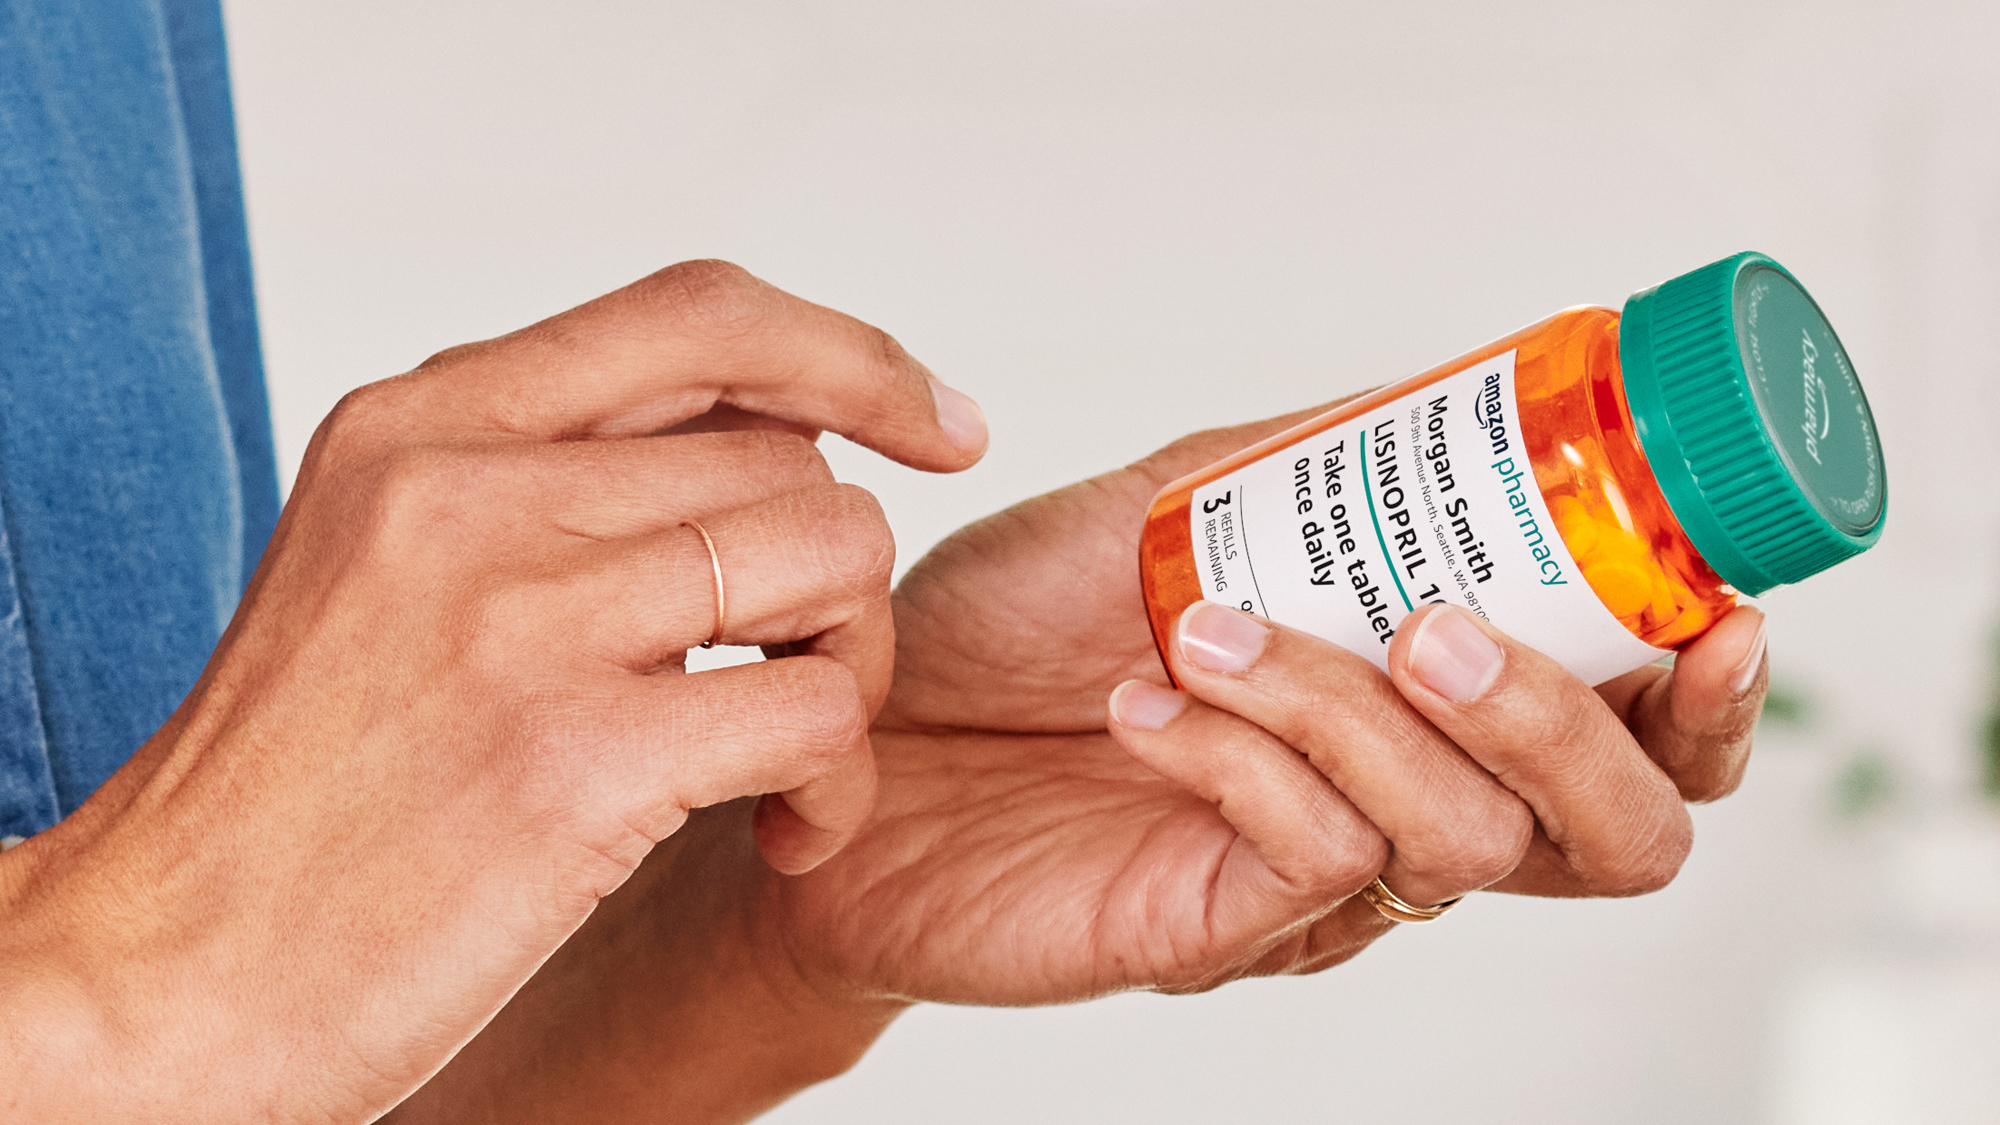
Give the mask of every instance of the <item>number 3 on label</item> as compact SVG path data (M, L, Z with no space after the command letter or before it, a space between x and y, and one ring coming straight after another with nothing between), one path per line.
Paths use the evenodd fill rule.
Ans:
M1221 497L1204 502L1202 508L1204 514L1212 514L1221 507L1230 505L1233 493L1233 489L1224 493Z

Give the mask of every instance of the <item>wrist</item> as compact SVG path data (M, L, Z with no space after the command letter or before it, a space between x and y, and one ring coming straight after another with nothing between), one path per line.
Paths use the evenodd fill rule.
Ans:
M0 856L0 962L0 1058L6 1059L7 1080L0 1089L0 1118L45 1121L114 1119L135 1112L157 1121L201 1120L200 1095L169 1075L195 1082L195 1074L169 1057L173 1045L158 1034L160 1009L176 1005L176 991L143 959L133 959L118 973L110 944L128 945L137 938L120 899L100 892L116 884L103 857L90 850L67 820ZM133 1091L143 1091L144 1109L126 1100ZM200 1077L227 1082L211 1072Z
M0 963L0 1058L8 1059L8 1088L0 1094L0 1115L27 1120L47 1120L61 1107L60 1099L73 1094L73 1076L91 1073L104 1052L95 1048L91 1011L76 976L53 955L63 946L58 934L52 932L46 912L35 910L33 889L44 843L32 848L23 843L0 855L0 947L8 951Z
M674 1121L711 1123L749 1120L804 1088L848 1070L907 1004L845 987L833 974L816 972L788 945L779 915L785 880L761 862L749 832L750 800L698 811L679 832L656 847L626 884L601 901L595 913L455 1060L396 1111L396 1125L435 1121L610 1122L659 1119L663 1100L670 1097Z
M873 992L821 956L822 950L793 923L787 897L794 879L773 870L759 858L747 831L731 832L721 847L702 848L701 832L689 843L710 853L698 859L683 852L683 864L714 864L729 874L701 881L718 886L735 885L727 906L716 902L713 915L717 926L709 972L701 977L701 988L708 1002L758 1011L768 1036L770 1074L784 1074L785 1094L837 1076L851 1068L897 1017L913 1005L907 1000ZM738 802L740 809L716 810L718 823L747 818L751 802Z
M301 881L268 827L276 818L240 786L218 786L201 775L203 746L173 744L176 718L70 816L0 857L0 942L0 1059L26 1058L20 1107L0 1102L29 1120L203 1121L237 1117L283 1117L302 1106L333 1116L361 1115L388 1103L397 1091L362 1099L350 1077L333 1069L347 1031L323 1001L325 980L351 971L352 960L327 952L318 961L295 953L313 944L287 931ZM310 905L330 916L340 905L323 887ZM25 1112L33 1096L49 1102L44 1114ZM149 785L158 775L176 778L173 786Z

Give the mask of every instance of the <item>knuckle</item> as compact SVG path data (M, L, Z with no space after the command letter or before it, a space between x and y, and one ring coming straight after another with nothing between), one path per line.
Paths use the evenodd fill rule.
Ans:
M346 464L381 447L394 432L401 413L398 402L401 396L395 380L369 384L346 393L319 424L306 459L310 462Z
M867 490L853 484L837 483L815 491L819 494L810 502L825 522L821 541L831 564L847 575L857 588L866 589L885 584L894 564L895 548L893 533L877 498Z
M863 327L871 357L884 366L893 367L907 366L915 363L914 358L893 336L884 330L864 323Z
M1696 772L1693 777L1676 777L1682 797L1688 801L1698 803L1712 802L1729 796L1739 788L1745 776L1751 748L1746 738L1739 741L1730 741L1708 749L1703 756L1708 762L1707 768Z
M1486 800L1479 809L1465 811L1453 817L1451 834L1398 845L1398 850L1412 867L1449 886L1469 891L1489 886L1512 872L1525 854L1532 839L1534 816L1524 803L1511 799Z
M679 263L653 274L639 283L640 292L689 327L726 336L740 335L755 327L767 310L769 288L740 266L721 260L698 260Z
M859 424L866 426L896 422L911 409L909 378L912 372L926 372L923 367L896 339L880 328L861 322L855 322L860 336L856 350L861 363L860 374L868 391L852 405L858 412ZM927 405L930 396L924 392L918 392Z
M1583 881L1593 894L1603 897L1630 897L1652 893L1669 885L1678 874L1692 848L1692 825L1684 813L1650 838L1590 863L1582 870Z
M495 346L495 341L488 340L471 342L448 347L429 356L414 369L419 372L429 373L470 362L487 353Z
M406 446L379 453L370 464L356 528L361 541L376 549L404 554L425 553L457 562L449 570L465 570L484 551L487 564L493 562L492 549L503 544L527 516L524 506L507 502L504 495L519 488L509 477L504 457L480 451L462 451L426 446Z
M440 450L417 447L398 450L382 458L375 489L377 516L382 522L399 527L409 523L428 524L444 516L445 511L460 495L452 486L454 473L450 455Z
M1146 461L1170 461L1176 463L1197 457L1211 456L1213 450L1236 441L1244 427L1236 426L1227 426L1198 431L1176 439L1147 457Z
M1377 876L1389 860L1389 844L1378 832L1349 832L1329 833L1322 857L1312 870L1313 890L1329 901L1342 901L1357 893Z
M1274 420L1199 431L1179 438L1132 464L1130 468L1163 485L1201 465L1248 446L1278 430Z
M1464 856L1465 872L1476 886L1483 887L1503 879L1518 866L1534 838L1535 820L1532 811L1523 801L1510 797L1502 797L1489 803L1477 818L1478 827Z
M792 657L784 659L782 673L773 685L767 702L775 725L791 730L801 746L829 760L841 759L862 742L868 727L868 716L852 673L838 661L822 657Z

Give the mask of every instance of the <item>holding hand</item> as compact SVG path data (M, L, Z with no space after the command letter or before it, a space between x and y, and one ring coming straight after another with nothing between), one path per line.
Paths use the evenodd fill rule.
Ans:
M1312 795L1321 803L1344 799L1390 844L1379 878L1396 897L1420 908L1488 888L1531 894L1598 897L1647 893L1671 881L1693 842L1682 800L1719 798L1739 781L1761 691L1751 692L1762 666L1761 614L1742 608L1681 655L1677 674L1650 667L1592 691L1554 662L1457 607L1428 607L1403 622L1390 649L1390 678L1361 658L1315 638L1214 603L1196 603L1178 623L1174 670L1191 695L1135 679L1120 686L1112 701L1112 729L1123 746L1165 775L1218 794L1223 813L1252 841L1252 810ZM1374 906L1357 898L1315 924L1310 942L1335 953L1317 956L1311 949L1265 968L1308 972L1342 959L1384 927ZM1233 814L1222 784L1263 776L1263 790L1239 791ZM1235 763L1262 762L1258 774Z
M1679 656L1677 669L1645 668L1594 691L1550 661L1456 611L1433 610L1399 628L1388 676L1338 647L1219 606L1196 605L1182 619L1171 657L1188 697L1167 691L1132 568L1147 502L1161 484L1297 420L1286 419L1188 439L1137 465L1029 502L960 532L919 563L897 591L898 680L875 731L883 787L875 817L850 849L804 879L779 881L774 896L792 916L790 953L836 987L916 999L1019 1003L1071 1000L1127 988L1201 989L1241 975L1317 970L1350 957L1390 924L1355 894L1378 875L1401 898L1425 906L1489 886L1538 894L1621 895L1656 889L1676 873L1691 839L1682 800L1721 796L1739 779L1762 692L1761 615L1745 608Z
M897 679L872 733L880 772L879 804L851 845L806 876L784 878L753 860L743 804L707 810L660 850L449 1070L405 1105L398 1121L644 1121L738 1121L851 1064L903 1006L918 1000L1015 1005L1071 1001L1129 989L1196 991L1247 975L1316 971L1350 958L1393 926L1356 894L1379 876L1394 893L1421 907L1485 887L1548 895L1624 895L1656 888L1674 875L1690 843L1684 801L1722 796L1740 779L1764 685L1761 615L1744 608L1681 654L1675 669L1645 668L1592 691L1553 663L1454 611L1434 609L1400 628L1387 677L1363 659L1319 640L1211 604L1190 607L1170 657L1188 693L1170 691L1147 622L1133 563L1148 502L1163 483L1297 421L1297 417L1192 437L1136 465L1025 503L954 534L915 567L896 591Z

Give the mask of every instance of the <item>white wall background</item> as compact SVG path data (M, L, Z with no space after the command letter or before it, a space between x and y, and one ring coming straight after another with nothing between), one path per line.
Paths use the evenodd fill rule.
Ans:
M406 369L439 347L515 328L681 258L726 256L785 287L879 323L987 408L996 441L986 464L957 478L925 478L837 447L835 467L884 498L907 560L966 519L1134 458L1183 432L1296 408L1422 368L1570 303L1603 303L1736 249L1765 249L1800 273L1835 319L1873 398L1891 467L1891 526L1875 553L1768 600L1775 671L1814 703L1808 724L1768 737L1741 795L1698 814L1698 850L1679 884L1648 901L1571 904L1485 898L1317 979L1245 983L1198 998L1126 997L1066 1011L917 1010L856 1071L780 1109L775 1122L1454 1121L1549 1123L2000 1120L2000 833L1973 795L2000 580L2000 362L1992 345L2000 286L2000 6L1987 3L1380 4L1053 0L1010 4L229 0L237 96L278 438L288 475L319 416L349 387ZM1889 780L1884 800L1837 800L1859 761Z

